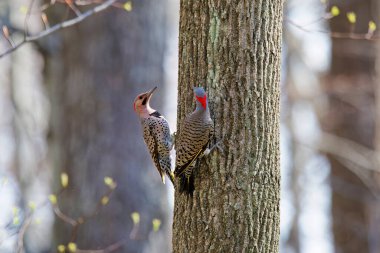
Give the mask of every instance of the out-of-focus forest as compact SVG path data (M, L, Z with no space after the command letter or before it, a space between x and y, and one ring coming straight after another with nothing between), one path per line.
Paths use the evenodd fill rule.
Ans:
M135 1L119 1L70 27L63 27L0 57L0 252L145 252L156 253L171 252L171 228L173 207L173 188L170 183L162 184L143 141L140 123L133 109L133 101L136 95L158 85L158 90L150 103L165 115L174 131L176 125L179 1L172 0L160 1L139 0ZM293 253L351 253L380 253L380 168L379 164L380 134L380 35L376 26L380 26L380 2L373 0L322 0L290 0L285 3L284 14L281 84L281 170L282 175L280 252ZM37 37L54 26L82 16L107 2L102 0L60 0L52 1L30 0L1 0L0 5L0 24L2 28L0 39L0 55L27 38Z

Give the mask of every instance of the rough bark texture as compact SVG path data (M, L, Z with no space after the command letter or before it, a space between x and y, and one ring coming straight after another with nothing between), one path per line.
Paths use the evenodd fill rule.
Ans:
M163 60L165 45L165 1L158 4L148 0L141 0L133 2L133 12L127 12L114 8L103 13L64 32L62 38L50 38L50 47L50 53L47 59L47 71L52 107L52 153L55 159L53 167L57 172L66 171L70 178L70 185L59 201L62 211L74 218L91 213L106 189L102 179L106 176L111 176L118 183L118 187L110 199L109 204L102 209L95 218L89 220L81 226L74 240L80 249L101 249L125 237L126 241L122 249L115 252L168 252L167 193L153 164L143 141L140 123L133 110L133 101L136 95L151 88L155 85L161 86L151 103L159 110L163 102ZM65 244L73 240L70 236L71 227L57 219L55 229L56 244ZM141 219L139 229L134 239L129 239L133 224L130 216L133 211L139 212ZM152 218L161 218L162 225L158 233L152 233Z
M332 39L332 57L331 70L325 84L325 89L328 96L329 106L327 115L323 120L323 125L326 130L336 135L356 142L372 149L374 148L375 126L374 108L375 104L375 84L373 78L376 55L374 42L362 40L338 39ZM373 240L370 235L370 225L373 221L371 213L375 210L371 207L374 202L378 202L371 193L371 185L367 185L354 173L350 169L350 164L335 157L329 156L331 164L332 208L334 242L336 253L373 252L379 252L379 248L375 249L371 244ZM378 24L379 18L379 12L373 12L377 0L360 1L352 0L350 1L334 1L330 3L338 5L342 13L353 11L358 15L358 22L353 30L344 15L332 19L330 25L332 32L347 32L366 33L368 29L368 22L374 19Z
M215 152L203 161L195 176L195 190L193 198L176 192L173 229L173 253L234 252L278 252L279 236L279 209L280 187L279 154L279 88L282 18L282 1L182 1L181 3L180 19L178 123L194 109L192 86L198 85L205 86L211 103L211 110L215 121L216 139L224 138L224 152Z

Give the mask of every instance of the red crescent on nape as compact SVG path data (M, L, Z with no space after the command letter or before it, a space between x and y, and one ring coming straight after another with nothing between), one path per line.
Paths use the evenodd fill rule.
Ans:
M201 103L203 108L206 109L207 97L205 94L203 97L200 97L196 96L197 100Z

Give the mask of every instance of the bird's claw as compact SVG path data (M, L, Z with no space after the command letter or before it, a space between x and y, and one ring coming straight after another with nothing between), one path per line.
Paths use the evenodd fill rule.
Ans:
M219 145L224 141L224 138L221 139L215 144L210 148L210 152L211 152L216 148L222 153L224 152L223 148Z
M207 148L203 153L202 157L206 157L207 156L216 148L223 154L224 150L223 149L220 145L223 141L224 138L223 138L220 140L210 148Z

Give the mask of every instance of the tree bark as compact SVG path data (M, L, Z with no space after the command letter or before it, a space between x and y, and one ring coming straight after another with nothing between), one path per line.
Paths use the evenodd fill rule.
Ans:
M180 9L178 125L194 109L192 86L205 85L211 104L211 109L215 124L216 139L224 139L224 151L213 153L203 160L195 175L195 190L193 198L176 192L173 229L173 253L236 252L278 252L279 240L279 211L280 189L279 146L279 92L280 64L283 4L281 0L273 1L186 1L182 0Z
M148 0L133 1L133 12L127 12L115 8L100 14L72 28L65 30L62 37L50 37L47 49L49 53L47 57L47 75L52 106L52 123L51 148L54 159L53 167L59 174L62 170L69 174L70 184L58 201L63 212L74 218L91 213L107 188L102 180L106 175L114 178L118 185L108 204L102 208L95 218L87 220L79 229L73 240L71 233L71 227L58 219L55 226L55 244L65 244L74 240L79 249L100 249L125 238L123 248L115 252L169 252L167 192L158 175L143 141L140 123L133 110L133 101L136 95L157 85L161 88L153 98L152 104L159 109L163 103L163 62L166 38L165 33L165 1L158 4ZM141 221L136 235L130 239L133 224L130 214L135 211L140 213ZM155 217L163 221L160 230L152 236L152 221Z

